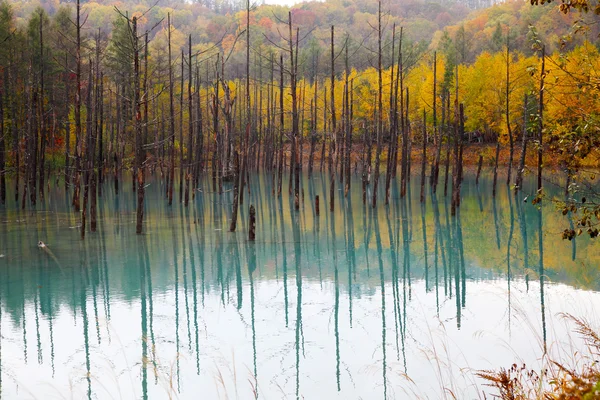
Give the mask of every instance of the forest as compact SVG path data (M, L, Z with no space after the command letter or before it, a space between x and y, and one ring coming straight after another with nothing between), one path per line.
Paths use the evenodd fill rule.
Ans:
M600 2L529 0L525 1L325 0L282 6L235 0L162 1L0 0L0 395L17 396L23 387L36 393L50 383L77 398L123 397L192 396L205 389L214 397L288 397L397 397L395 390L416 390L406 398L468 398L487 395L467 375L505 399L598 395L597 328L584 317L596 315L600 197L596 188L600 154ZM20 384L36 368L36 383ZM101 368L106 357L109 374Z
M91 232L95 230L96 204L104 182L112 179L116 191L123 171L133 171L132 188L138 187L138 232L142 231L145 175L159 173L167 182L165 195L169 204L175 200L187 204L199 188L199 178L204 172L212 175L213 190L223 192L223 181L235 181L231 230L235 230L237 203L242 204L250 171L271 171L280 195L283 170L289 170L297 209L301 168L324 170L324 163L332 177L337 173L348 191L352 169L363 175L363 202L367 202L367 184L374 183L371 205L375 206L380 173L387 170L385 203L389 200L390 178L395 176L399 165L402 183L409 177L414 154L421 159L422 182L429 167L429 184L436 190L441 163L445 168L444 193L448 192L448 170L453 169L452 194L458 207L464 147L473 142L497 143L495 153L488 148L479 152L479 171L484 160L497 171L501 152L508 152L506 184L518 186L527 167L537 168L539 190L543 165L549 162L567 172L567 188L579 167L595 164L594 148L598 140L598 75L600 55L595 44L597 25L575 21L574 13L562 14L550 5L534 7L514 1L474 11L456 25L430 32L414 25L415 17L401 17L410 10L393 10L393 4L373 3L377 8L356 28L359 13L354 13L353 24L321 28L324 21L306 16L315 7L337 8L335 3L310 3L287 11L282 7L245 5L247 9L223 16L207 10L206 24L200 11L195 23L168 8L138 5L130 11L113 4L110 12L101 3L41 5L24 18L25 4L4 2L0 6L1 65L0 188L2 203L6 202L7 177L13 177L15 198L23 207L34 206L52 180L62 175L65 187L73 189L73 208L82 211L82 238L86 230L86 216L89 208ZM547 26L541 34L539 24L523 26L534 17ZM582 34L576 35L563 28L570 23ZM444 12L466 7L457 3ZM330 205L333 209L334 187L332 183ZM196 4L185 5L192 12Z

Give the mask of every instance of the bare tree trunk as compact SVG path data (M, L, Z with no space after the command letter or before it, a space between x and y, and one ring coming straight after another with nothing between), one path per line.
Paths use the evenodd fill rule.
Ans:
M290 56L291 80L292 114L292 154L290 167L294 172L294 204L295 210L299 210L299 199L300 171L299 154L301 150L298 145L299 139L299 120L297 92L297 76L298 54L299 28L296 29L295 48L294 47L294 42L292 26L292 15L290 11L288 17Z
M195 145L196 148L195 153L195 157L193 171L193 182L191 186L192 194L192 198L195 198L195 193L199 183L199 177L204 168L204 160L203 156L205 151L204 144L203 118L202 115L200 88L201 89L200 71L198 66L196 69L196 89L195 93L196 99L196 126L195 131L197 138Z
M382 117L383 112L382 101L382 95L383 91L382 84L382 23L381 0L378 0L378 26L377 30L378 36L378 96L377 105L378 103L377 121L377 149L375 163L375 172L373 189L372 206L374 208L376 207L377 199L377 193L380 169L380 160L382 148L382 138L383 134Z
M122 85L117 84L116 87L117 96L116 97L116 124L117 126L115 138L113 154L114 178L114 186L115 194L118 195L119 191L119 149L120 137L122 134L123 125L122 120L122 98L123 92ZM163 116L164 118L164 111Z
M389 201L391 178L394 170L393 165L396 161L395 155L396 153L396 147L398 130L397 123L397 115L398 111L396 106L397 102L394 90L395 84L394 85L395 53L396 24L394 22L392 30L392 40L391 44L392 52L391 56L390 87L389 114L390 138L388 145L387 166L386 170L385 191L385 205L389 205ZM400 48L399 52L401 52L401 43Z
M253 128L252 123L252 115L250 89L250 0L246 0L246 5L246 80L245 84L246 98L246 125L245 134L243 142L240 184L240 204L243 204L244 189L246 181L246 176L248 169L249 156L250 134Z
M284 83L283 60L283 55L280 55L280 71L279 94L279 115L280 119L279 128L279 151L278 174L278 185L277 196L280 197L281 196L282 184L283 166L284 158L284 151L283 147L284 143L283 136L284 138Z
M315 101L311 98L310 109L310 119L311 117L310 124L310 145L308 167L308 174L309 178L312 177L313 166L314 158L315 145L316 135L316 130L315 126L316 122L315 108L316 110ZM315 88L316 86L316 80L315 82Z
M238 207L239 193L239 188L240 172L239 163L240 165L239 155L237 151L235 151L234 156L234 161L233 192L233 200L232 213L229 231L231 232L235 232L237 224Z
M194 140L193 106L192 84L193 80L192 73L192 54L191 35L189 35L188 40L188 150L186 163L185 184L184 204L187 208L189 202L190 188L190 177L192 173L193 164L192 163L193 158Z
M350 83L349 93L346 94L347 101L346 120L346 168L345 166L346 177L345 196L347 197L349 191L351 187L351 154L352 144L353 126L352 122L353 118L353 79ZM346 64L347 71L346 76L349 76L349 71L348 64ZM346 55L346 59L348 58Z
M82 142L81 133L81 41L80 4L80 0L77 0L76 5L76 73L75 108L75 126L76 148L75 171L75 185L72 203L76 212L80 212L80 191L81 169L81 146Z
M506 117L507 131L509 139L509 157L507 179L506 184L509 185L511 180L512 175L512 168L514 153L514 148L513 137L510 120L510 56L509 37L509 33L507 33L506 46L507 46L506 53Z
M434 138L436 142L436 153L435 158L433 162L431 171L430 182L433 188L434 195L437 191L437 186L439 174L439 166L441 153L442 139L441 130L438 136L437 117L437 52L434 52L433 73L433 78L434 82L433 89L433 126Z
M450 118L450 96L448 92L446 92L445 99L442 95L442 115L440 128L440 141L446 135L446 156L445 161L444 184L444 197L447 197L448 184L449 178L450 161L451 155L450 141L450 137L448 131L449 122ZM444 101L446 105L444 108Z
M483 161L483 156L481 155L479 155L478 168L477 167L476 181L476 185L480 184L479 183L479 179L482 167Z
M408 117L409 101L409 89L407 86L406 91L406 107L405 111L401 110L400 112L406 112L404 119L403 129L402 156L401 181L401 197L404 197L406 194L406 190L408 178L409 164L410 156L409 152L410 132Z
M40 51L40 63L39 67L40 81L39 110L40 149L39 178L39 189L40 199L44 200L44 179L45 175L46 137L45 112L44 101L45 94L44 69L44 47L43 24L43 17L40 13L39 29Z
M492 192L494 198L496 194L497 178L497 173L498 165L499 161L500 145L499 137L496 138L497 144L496 142L495 162L493 176L493 185Z
M427 137L426 116L426 112L423 108L423 140L422 149L421 172L421 177L420 198L420 202L423 203L425 202L425 182L426 168L427 146Z
M92 127L93 107L92 103L93 77L93 64L91 60L89 62L89 70L86 100L86 119L85 152L83 161L84 171L84 176L83 189L84 187L83 203L81 211L81 239L85 239L87 213L90 183L90 173L92 166L93 151L91 146L92 140Z
M11 131L13 140L12 144L14 156L15 170L15 195L14 199L18 204L19 196L20 174L21 174L19 141L20 139L19 130L17 127L17 105L15 96L12 96L10 103L11 108L10 113L12 122L11 125ZM12 82L12 78L17 74L13 70L14 65L13 62L13 50L11 46L9 50L9 67L7 70L8 80L4 83L8 85ZM14 87L15 92L18 84L14 83L15 89Z
M4 112L4 100L5 96L2 90L0 93L0 204L4 205L6 201L6 183L5 172L6 174L5 165L5 155L6 151L5 140Z
M335 41L335 32L333 24L331 30L331 94L330 98L331 110L331 132L330 155L330 211L333 212L335 205L335 168L336 146L336 136L337 128L335 108Z
M350 162L351 150L351 137L352 135L350 113L350 100L349 73L350 75L348 52L348 46L349 38L347 38L345 48L345 121L344 125L345 129L345 169L346 176L345 185L345 197L347 197L351 185L350 181L351 167L350 169L351 160Z
M99 149L98 160L98 197L102 197L102 191L104 179L104 144L103 140L104 126L104 84L103 86L104 78L103 73L101 73L99 85L100 85L99 92L100 90L99 103L99 131L99 141L98 145Z
M528 135L527 129L528 115L527 117L528 109L528 96L526 93L524 96L523 125L522 140L521 156L520 154L519 166L516 175L515 190L519 192L522 188L523 182L523 174L525 167L525 163L527 147Z
M93 108L94 112L93 119L93 124L90 141L90 146L91 148L89 154L90 158L89 162L90 166L89 170L91 175L90 186L91 197L90 200L90 232L96 232L97 228L97 176L96 153L96 146L98 135L102 136L99 130L99 115L100 107L99 105L101 101L100 84L101 75L100 70L100 44L99 40L100 36L100 31L98 31L98 35L96 39L96 58L95 62L96 68L95 84L93 102Z
M464 122L463 105L460 104L457 117L457 121L455 121L455 139L456 141L454 146L455 162L453 172L453 180L451 208L451 215L456 215L456 210L460 205L460 200L461 182L462 178L461 173L461 167L462 139L464 127Z
M139 42L137 32L137 18L133 16L133 30L134 54L134 94L135 116L135 126L136 152L135 156L136 160L137 180L137 196L136 219L136 234L141 234L143 230L145 183L145 159L144 140L148 132L148 90L147 86L148 68L148 33L145 33L144 54L143 98L140 92L140 69ZM142 101L144 104L144 113L142 122L141 109Z
M170 127L169 131L170 141L170 167L168 185L168 206L172 205L174 180L175 152L175 122L174 99L174 93L173 70L172 62L171 41L171 21L170 14L168 14L168 52L169 74L169 96L170 118Z
M326 143L327 121L327 88L325 84L323 86L323 93L324 97L323 106L323 128L321 137L322 143L321 153L320 168L321 173L323 172L325 157L326 159Z
M545 44L542 47L542 62L540 80L539 98L538 117L538 157L537 178L537 182L538 192L542 187L542 179L543 157L543 115L544 101L543 99L544 93L545 67Z

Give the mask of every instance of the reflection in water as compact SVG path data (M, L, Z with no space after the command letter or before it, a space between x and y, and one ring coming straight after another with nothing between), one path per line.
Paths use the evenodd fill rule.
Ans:
M173 225L171 225L172 235L172 243L174 244L173 253L174 278L175 312L175 331L176 353L175 357L176 363L176 371L175 371L177 387L177 392L181 394L180 371L180 361L181 357L180 346L180 336L179 332L180 322L179 297L179 268L178 261L179 261L177 248L179 248L177 234ZM217 249L217 254L221 254L220 253Z
M335 245L336 231L335 213L330 215L331 243L331 253L333 258L334 278L334 298L335 296L334 305L334 323L336 355L336 376L337 390L340 391L340 350L339 327L339 299L340 295L339 284L339 274L337 254L337 250Z
M138 253L140 276L140 289L141 311L141 330L142 334L141 338L142 352L141 358L142 362L142 397L144 400L148 399L147 364L148 357L147 350L148 346L147 315L147 300L146 279L147 249L146 240L144 235L139 236L141 242L139 255Z
M383 398L387 399L387 373L386 340L386 316L385 281L383 259L383 252L381 238L377 216L373 214L375 235L377 250L377 256L379 268L381 299L381 309L382 331L382 364L383 394Z
M252 342L253 362L253 376L254 382L253 389L255 398L258 398L258 384L257 361L256 333L255 314L255 305L254 282L253 274L256 270L256 251L254 242L247 242L248 266L248 273L250 285L250 294L251 316ZM239 260L239 254L237 259L235 260ZM241 302L239 307L241 309ZM236 243L236 249L237 247L237 241Z
M506 187L509 192L507 195L509 202L510 224L510 228L507 243L506 257L507 269L507 284L508 304L508 308L507 312L508 318L509 332L510 334L511 310L512 312L511 301L511 247L513 238L514 226L514 214L512 197L510 192L510 188Z
M296 357L296 398L300 399L300 346L304 347L304 341L302 336L302 343L300 343L301 339L302 325L302 281L301 258L301 253L300 222L298 219L298 214L294 214L291 218L296 220L292 222L293 230L295 267L296 281L297 300L296 320L295 343Z
M515 192L516 203L520 230L523 249L522 248L523 262L523 272L525 276L525 280L527 291L529 290L529 252L528 243L527 226L525 218L524 202L519 200L518 196L518 192Z
M541 207L537 211L538 219L538 237L539 249L538 253L539 259L539 269L540 291L541 316L542 322L543 348L545 353L547 349L547 342L546 319L545 301L544 292L545 277L544 262L543 229L542 217L543 211Z
M308 195L296 212L288 196L272 197L273 183L269 175L254 176L245 204L257 206L257 241L247 242L247 208L240 207L240 229L235 233L226 232L231 202L229 193L198 192L189 208L165 206L160 183L148 186L147 235L134 235L134 200L129 185L117 195L112 187L106 186L99 207L99 230L81 242L76 227L78 218L70 210L68 191L52 189L37 213L25 213L14 207L0 209L0 319L0 397L19 398L24 387L41 399L48 384L75 398L162 398L166 395L190 399L203 392L209 398L246 397L284 398L394 398L414 380L417 393L440 398L439 389L428 389L438 376L426 355L441 328L450 345L445 356L454 363L460 355L472 369L503 366L512 361L495 338L506 338L523 359L536 361L545 347L559 337L561 328L552 325L548 309L564 311L582 295L596 296L599 282L579 282L582 260L598 258L598 250L584 237L577 238L577 253L555 233L570 220L555 212L550 201L539 210L504 190L491 198L491 181L482 175L479 189L465 176L465 196L455 217L451 216L447 200L434 194L413 210L411 188L401 199L397 182L392 182L391 204L373 209L361 203L362 186L355 183L348 197L338 196L339 205L333 213L323 207L317 216L314 200L317 195L325 206L329 197L329 177L315 173L302 184ZM543 349L532 349L528 321L538 321L541 314ZM538 257L539 286L529 291L530 261ZM47 244L52 256L35 245L40 239ZM484 352L492 364L481 364L480 354ZM509 335L521 323L520 335ZM511 318L517 309L524 320ZM600 302L595 296L585 301ZM493 335L477 335L484 330Z
M81 285L80 296L80 303L82 315L85 356L86 377L87 385L87 398L92 399L91 372L90 350L89 331L89 324L87 308L88 301L87 300L86 292L83 288L88 287L88 269L89 267L87 253L87 247L83 247L85 249L81 252L83 259L80 264L81 267L80 272Z

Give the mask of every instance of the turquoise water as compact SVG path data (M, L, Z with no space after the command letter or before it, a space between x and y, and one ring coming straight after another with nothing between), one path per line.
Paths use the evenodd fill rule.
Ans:
M214 194L208 180L187 208L178 203L168 208L160 181L150 178L146 199L145 235L135 235L135 197L128 179L118 196L108 182L99 201L98 233L88 233L82 242L78 229L79 217L69 206L69 192L53 185L36 211L18 209L15 203L0 208L0 386L2 399L95 398L101 399L290 398L323 399L440 398L452 391L460 398L471 398L487 388L472 375L475 370L510 366L515 360L539 367L544 350L569 352L581 345L559 313L568 312L594 320L596 306L600 305L599 247L582 236L574 242L562 241L560 233L571 222L548 200L539 209L522 199L533 190L532 181L518 198L502 183L496 199L491 198L491 178L483 175L478 189L472 176L466 176L460 213L453 218L441 187L436 199L428 192L426 204L419 204L419 178L412 179L409 195L402 200L394 182L389 206L384 206L382 190L376 210L363 206L360 180L354 176L348 199L338 190L333 214L329 210L329 182L326 176L304 177L301 210L294 211L285 180L282 199L272 197L271 175L252 175L251 190L240 209L238 232L228 232L232 193ZM247 242L249 204L257 208L256 243ZM549 196L560 195L563 190L548 183ZM314 197L320 196L320 216L316 216ZM46 250L37 247L40 240L47 244Z

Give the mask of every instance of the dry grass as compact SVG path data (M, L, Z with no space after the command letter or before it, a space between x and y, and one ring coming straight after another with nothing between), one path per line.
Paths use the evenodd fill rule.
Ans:
M506 400L542 399L546 400L570 400L581 399L585 400L600 399L600 366L597 360L600 355L600 334L591 326L587 320L568 314L561 315L574 325L574 332L581 336L587 347L587 352L575 354L569 366L563 361L546 356L544 368L539 372L527 368L524 364L520 366L513 364L509 369L501 368L496 371L490 370L478 371L476 375L486 381L488 386L492 388L491 397Z

